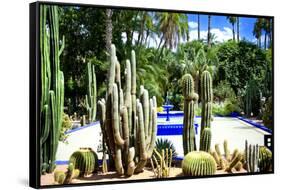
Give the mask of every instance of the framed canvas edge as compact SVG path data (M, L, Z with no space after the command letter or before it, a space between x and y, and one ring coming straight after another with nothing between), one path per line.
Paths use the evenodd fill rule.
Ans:
M111 5L103 5L78 3L43 1L37 1L29 4L29 63L29 135L29 186L38 189L52 188L73 187L84 186L107 185L117 184L136 183L149 182L172 181L177 180L198 179L211 178L230 177L249 176L256 175L275 174L275 169L274 165L275 161L275 148L274 150L275 138L274 130L275 128L275 110L274 102L275 98L274 91L275 88L274 71L275 64L274 59L274 27L275 21L274 16L266 15L242 14L217 12L197 11L186 10L168 9L141 7L135 7ZM46 185L42 186L40 180L41 173L40 170L40 132L39 128L40 124L40 102L39 98L41 97L40 88L40 61L39 57L40 51L40 34L39 30L40 20L40 5L76 6L99 8L105 8L127 10L159 11L162 12L173 12L191 14L201 14L206 15L210 14L216 16L231 16L264 18L268 18L272 19L272 92L272 102L273 120L272 137L273 141L272 148L272 171L268 172L245 173L235 174L221 174L217 175L193 177L187 176L169 178L159 179L147 179L116 181L97 182L73 184L53 185Z

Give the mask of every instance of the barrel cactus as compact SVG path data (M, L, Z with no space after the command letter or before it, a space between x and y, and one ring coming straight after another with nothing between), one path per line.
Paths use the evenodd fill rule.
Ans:
M67 170L66 172L60 171L56 171L54 174L54 178L55 182L57 182L59 184L67 184L71 183L73 179L77 178L79 176L80 172L78 169L75 169L73 164L71 162L68 166Z
M262 145L259 149L259 160L258 165L261 173L262 172L267 172L271 170L272 164L272 153L267 147L263 146Z
M72 154L70 158L69 163L72 163L75 169L79 169L80 173L79 176L83 177L91 174L96 170L98 169L98 158L96 153L90 148L79 148L81 149L77 151Z
M184 158L182 162L182 170L184 175L191 176L206 176L215 174L216 170L217 167L216 162L212 156L208 153L203 151L194 151L189 153L184 157Z

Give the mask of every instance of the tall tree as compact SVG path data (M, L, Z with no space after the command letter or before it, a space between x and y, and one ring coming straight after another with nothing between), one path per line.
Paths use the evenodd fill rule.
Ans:
M269 18L264 18L263 21L262 27L265 33L264 38L264 48L265 50L270 42L268 41L270 41L269 37L270 39L271 27L271 22Z
M228 16L227 18L231 24L232 26L233 40L234 42L235 40L235 24L237 21L237 17L232 16Z
M105 34L106 50L108 54L109 54L111 46L112 40L112 13L113 13L112 9L106 9L106 16L105 21L106 25L105 27L106 29Z
M238 16L237 18L237 42L241 41L240 40L240 21Z
M198 19L197 17L198 23L198 29L197 27L198 33L198 40L200 40L200 14L197 15Z
M162 48L161 51L162 53L164 47L170 48L171 49L177 47L177 45L180 41L181 39L185 40L187 38L188 30L187 14L173 13L164 12L156 15L156 18L158 22L158 28L160 32L161 37L160 42L158 46L158 50L162 44Z
M262 30L263 20L262 18L258 18L255 23L254 25L253 34L257 40L257 46L260 47L261 47L261 42Z
M211 47L211 30L210 32L211 28L211 15L208 15L208 30L207 39L208 47Z

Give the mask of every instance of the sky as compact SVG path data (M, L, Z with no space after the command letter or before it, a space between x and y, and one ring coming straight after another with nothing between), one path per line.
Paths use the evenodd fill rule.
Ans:
M226 41L233 38L232 30L232 26L228 21L226 16L212 16L211 19L211 33L215 34L216 38L217 41L221 42ZM239 18L240 24L239 23L240 31L240 39L245 39L248 41L255 42L256 40L254 36L253 35L253 29L256 18L242 17ZM198 35L197 31L198 21L197 14L188 14L189 32L190 36L190 40L197 39L197 35ZM200 15L200 37L204 39L206 39L207 34L208 22L208 16L206 15ZM235 25L235 34L236 32L236 23Z

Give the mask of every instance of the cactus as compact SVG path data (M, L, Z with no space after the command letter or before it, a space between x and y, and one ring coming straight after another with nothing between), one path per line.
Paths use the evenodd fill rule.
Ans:
M228 161L232 160L230 158L230 152L228 147L228 143L227 140L224 140L224 144L223 142L224 148L224 154L227 161Z
M235 170L238 171L240 171L242 169L243 165L241 161L239 161L235 166Z
M91 174L98 169L98 158L96 153L90 148L79 148L81 149L77 151L72 154L69 160L69 163L72 163L75 169L79 169L80 173L79 176L83 177Z
M194 102L198 100L198 96L194 91L194 82L192 76L189 74L187 74L183 76L182 80L182 84L184 100L184 112L183 131L183 143L184 155L185 155L190 152L196 150L195 136L194 125L193 126L194 120Z
M259 156L259 146L257 145L250 145L252 144L248 145L247 139L245 142L245 156L246 168L248 172L258 172L259 170L258 166Z
M209 128L205 128L203 131L201 138L201 143L203 144L199 147L201 148L200 150L208 152L210 151L211 143L211 129Z
M183 174L189 176L206 176L215 174L217 166L216 162L212 156L210 154L203 151L194 151L189 153L183 158L182 165Z
M267 172L271 170L272 168L272 153L267 147L263 146L262 145L259 149L259 160L258 165L261 173L262 172Z
M221 157L222 155L220 149L219 144L215 144L215 150L218 156Z
M155 144L157 128L157 106L155 97L149 99L148 91L143 86L142 93L138 99L136 99L136 60L134 51L132 51L132 56L131 63L128 59L126 62L125 77L125 85L124 96L121 81L121 76L120 74L121 68L116 56L115 46L111 45L110 61L110 67L108 71L108 78L107 91L105 100L98 101L98 108L102 114L99 117L101 125L104 141L108 150L106 150L109 155L110 163L113 163L116 170L119 175L125 175L130 176L136 173L142 172L145 165L152 154Z
M239 153L238 152L232 161L231 161L229 165L226 169L225 171L230 172L228 173L232 173L232 169L241 161L242 157L243 156Z
M201 88L202 112L201 123L200 140L200 150L204 150L203 149L201 146L204 146L202 140L203 142L202 135L205 128L209 128L211 127L211 123L212 105L213 96L212 85L212 79L211 75L208 71L204 71L201 76Z
M89 62L88 61L87 67L87 71L88 75L87 80L88 78L88 88L87 86L88 93L85 98L86 100L86 107L88 115L88 119L89 123L95 121L96 117L96 108L97 110L96 101L97 91L96 84L96 80L95 69L94 65Z
M154 174L156 178L165 178L169 177L173 154L173 150L171 149L166 148L165 150L163 149L161 150L161 154L155 149L154 148L154 153L152 157L154 161L150 158L151 163ZM155 169L154 163L155 161L156 167Z
M60 171L56 171L54 174L54 178L55 182L57 182L59 184L69 184L71 183L73 179L75 179L79 176L80 172L78 169L74 169L74 167L72 163L71 162L68 166L67 170L66 172Z
M40 9L40 46L41 78L41 98L40 107L41 111L40 116L40 129L41 133L40 135L41 157L41 169L42 173L52 173L56 167L55 163L58 144L62 122L62 118L64 103L64 77L63 73L60 69L60 56L63 51L64 47L64 36L60 43L59 36L59 22L58 7L56 6L43 5Z

